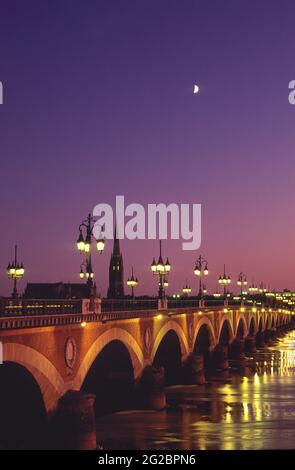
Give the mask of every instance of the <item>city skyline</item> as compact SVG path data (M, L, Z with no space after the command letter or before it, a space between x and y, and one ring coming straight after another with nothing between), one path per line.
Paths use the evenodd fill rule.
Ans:
M224 262L233 279L241 270L257 283L262 281L279 289L292 288L295 265L292 248L295 225L292 210L294 194L291 178L294 168L293 118L295 109L288 102L288 83L293 77L294 66L291 51L294 47L292 11L295 7L288 2L268 2L268 8L248 2L228 2L227 9L217 2L188 2L181 6L174 2L147 2L145 8L131 1L126 5L111 1L106 5L90 2L86 6L76 2L44 5L32 0L18 7L18 15L5 3L1 9L0 30L1 81L4 88L4 102L0 109L1 140L0 145L2 179L8 182L0 188L2 222L1 279L1 295L7 295L12 290L4 270L13 255L13 244L18 243L21 257L27 268L25 281L46 282L62 281L79 282L80 257L75 251L76 224L99 202L114 203L115 194L124 194L127 202L152 203L202 203L202 246L195 254L182 252L180 242L166 241L163 248L173 265L170 278L171 291L179 291L187 278L194 287L193 264L201 252L209 259L212 274L208 280L208 288L215 289L211 282L221 274ZM126 280L133 265L140 282L137 292L152 294L156 289L148 266L158 250L157 242L122 241ZM108 243L104 255L93 261L98 289L105 293L107 288L107 273L111 249ZM31 21L30 13L33 8L40 21ZM196 83L201 87L197 95L192 92Z
M246 274L242 271L233 274L225 263L220 267L220 271L216 270L213 262L213 271L211 268L211 262L209 262L210 269L206 276L202 275L202 282L209 295L218 294L223 294L223 286L219 283L220 278L225 275L230 278L230 284L227 291L233 294L240 295L241 288L239 284L240 276L243 275L246 281L245 292L252 287L263 288L269 291L278 292L285 290L294 291L291 287L279 288L270 284L267 280L258 279L250 273ZM123 276L125 296L131 295L131 291L127 283L133 270L136 275L138 283L136 290L136 295L141 296L147 295L156 297L158 294L158 280L152 277L151 264L144 266L130 267L130 271L126 269L124 255L121 250L124 265ZM114 240L105 240L105 246L111 246L109 256L107 259L107 273L99 272L101 256L97 257L96 247L92 247L91 252L92 264L94 276L93 281L96 285L97 293L106 299L110 283L109 274L112 264L114 245ZM165 289L166 295L171 296L177 294L184 295L182 289L189 286L191 290L190 296L199 296L199 289L200 277L195 275L196 264L199 260L196 258L190 270L187 270L187 275L183 281L183 283L178 285L173 277L173 272L178 269L171 262L172 277L170 272L167 280L169 285ZM32 270L25 265L25 273L18 282L18 294L21 295L24 291L27 283L72 283L77 283L86 284L88 279L81 279L80 274L81 266L84 261L85 256L83 252L80 260L79 268L73 281L56 278L49 280L45 278L37 280L33 278L28 277ZM145 242L153 242L156 247L155 254L152 259L157 261L159 253L159 240L145 240ZM148 285L142 285L140 275L149 273ZM10 296L11 292L12 281L8 279L8 291L6 295ZM97 278L104 279L101 285L97 283ZM129 240L120 240L120 245L125 241L132 242ZM167 240L161 240L162 245L169 240ZM7 269L2 272L7 277ZM103 292L102 284L107 286ZM167 259L167 255L165 252L163 259ZM106 255L105 248L101 254ZM0 291L0 297L4 294ZM7 264L10 265L13 259ZM135 240L139 242L143 240Z

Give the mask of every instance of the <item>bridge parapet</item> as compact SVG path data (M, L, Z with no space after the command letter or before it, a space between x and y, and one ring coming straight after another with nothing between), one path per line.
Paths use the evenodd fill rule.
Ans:
M137 304L134 309L120 310L101 311L99 302L95 307L95 312L90 310L89 300L86 305L80 302L67 304L63 305L56 303L47 302L45 305L43 301L37 305L29 304L24 307L6 309L4 314L0 312L0 330L8 330L46 327L55 326L64 326L81 324L83 327L87 323L99 323L104 324L108 322L136 319L170 317L177 315L191 315L196 314L211 317L216 331L224 319L228 319L234 331L237 330L240 317L243 316L244 321L248 329L252 317L255 317L255 327L258 331L258 323L260 316L263 320L263 324L267 325L267 318L268 314L289 316L294 315L294 312L286 309L271 309L259 308L251 306L243 306L229 305L226 307L214 304L202 307L191 305L182 307L178 304L174 304L172 308L165 304L158 305L150 304L153 308L138 308L143 305ZM143 307L147 307L146 303Z

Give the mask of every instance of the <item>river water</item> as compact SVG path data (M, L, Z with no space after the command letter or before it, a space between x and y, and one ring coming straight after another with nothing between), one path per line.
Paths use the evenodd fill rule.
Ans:
M150 411L131 411L117 413L99 418L97 424L98 443L104 449L200 450L221 449L225 450L268 449L295 449L295 330L276 341L273 345L260 350L252 357L247 357L244 363L231 361L229 371L219 376L209 377L206 385L174 386L166 388L169 406L165 411L158 412Z

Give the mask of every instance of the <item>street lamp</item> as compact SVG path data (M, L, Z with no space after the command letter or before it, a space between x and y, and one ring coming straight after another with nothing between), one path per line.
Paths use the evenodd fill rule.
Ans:
M252 295L257 293L258 292L258 288L252 281L252 285L248 287L250 288L248 290Z
M246 286L248 282L247 281L246 275L242 272L241 271L238 277L237 284L240 286L241 290L241 299L243 295L243 286Z
M105 243L103 238L96 239L94 236L93 231L95 223L94 222L94 218L89 213L87 219L82 222L79 226L79 236L77 240L77 247L80 253L86 253L86 262L81 264L79 277L82 279L86 278L86 282L89 287L93 287L93 283L94 273L92 268L91 255L91 247L93 240L95 240L97 251L101 254L105 247Z
M151 266L151 270L154 276L158 276L159 278L159 288L158 293L159 299L161 299L165 298L165 289L168 285L168 283L167 278L171 269L171 266L167 257L166 263L163 262L162 256L162 242L160 239L160 252L157 264L154 257Z
M14 287L13 288L12 297L13 299L17 299L18 295L17 290L17 281L23 278L23 277L25 273L25 269L23 263L19 263L17 260L17 245L15 245L15 253L14 260L13 262L8 264L6 271L9 278L13 279L13 283Z
M196 261L194 272L194 273L198 278L199 276L199 296L201 299L203 294L202 279L202 274L204 274L204 276L208 276L209 274L208 267L208 263L206 259L205 259L200 255Z
M90 286L90 282L94 277L94 273L92 267L91 258L87 259L86 258L86 262L81 264L80 269L79 277L82 279L86 278L87 280L87 282Z
M227 292L227 286L231 284L231 277L226 275L225 264L224 267L224 271L223 275L220 276L218 281L220 285L223 285L224 291L224 297L226 296Z
M185 287L182 288L182 291L185 296L188 297L192 290L190 286L189 287L188 282L186 279L186 283Z
M264 284L263 283L262 281L259 288L259 293L264 294L266 294L267 290Z
M137 287L138 283L138 279L134 277L133 268L132 266L132 273L131 277L127 279L127 286L130 287L131 287L132 299L134 299L134 288Z

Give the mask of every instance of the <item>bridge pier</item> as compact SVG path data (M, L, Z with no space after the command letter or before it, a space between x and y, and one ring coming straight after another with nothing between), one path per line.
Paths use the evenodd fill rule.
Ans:
M283 332L281 326L277 326L276 329L276 333L278 338L283 336Z
M153 366L147 366L143 371L142 375L139 381L137 388L138 397L140 405L148 409L152 409L158 411L163 410L166 406L165 383L165 371L163 367Z
M228 346L226 345L219 345L221 344L217 345L212 354L211 365L213 369L222 370L226 370L229 368L228 355Z
M92 450L96 449L96 427L94 409L95 394L83 393L78 391L70 390L59 400L52 424L53 440L56 440L55 446L61 449L78 450Z
M277 333L276 328L272 328L271 331L271 338L273 341L277 339Z
M202 385L205 383L204 362L204 354L195 354L193 353L188 356L183 366L183 376L185 383L190 384L195 384Z
M272 340L272 334L271 329L266 329L264 333L264 337L266 345L271 344Z
M261 348L265 347L265 341L264 336L265 336L263 331L259 331L258 333L257 331L256 339L256 343L257 347Z
M256 352L256 340L255 335L250 335L246 337L245 342L245 349L248 353L253 354Z
M245 341L243 338L237 337L233 342L230 347L230 357L237 360L243 360L245 357L244 349L245 347Z

